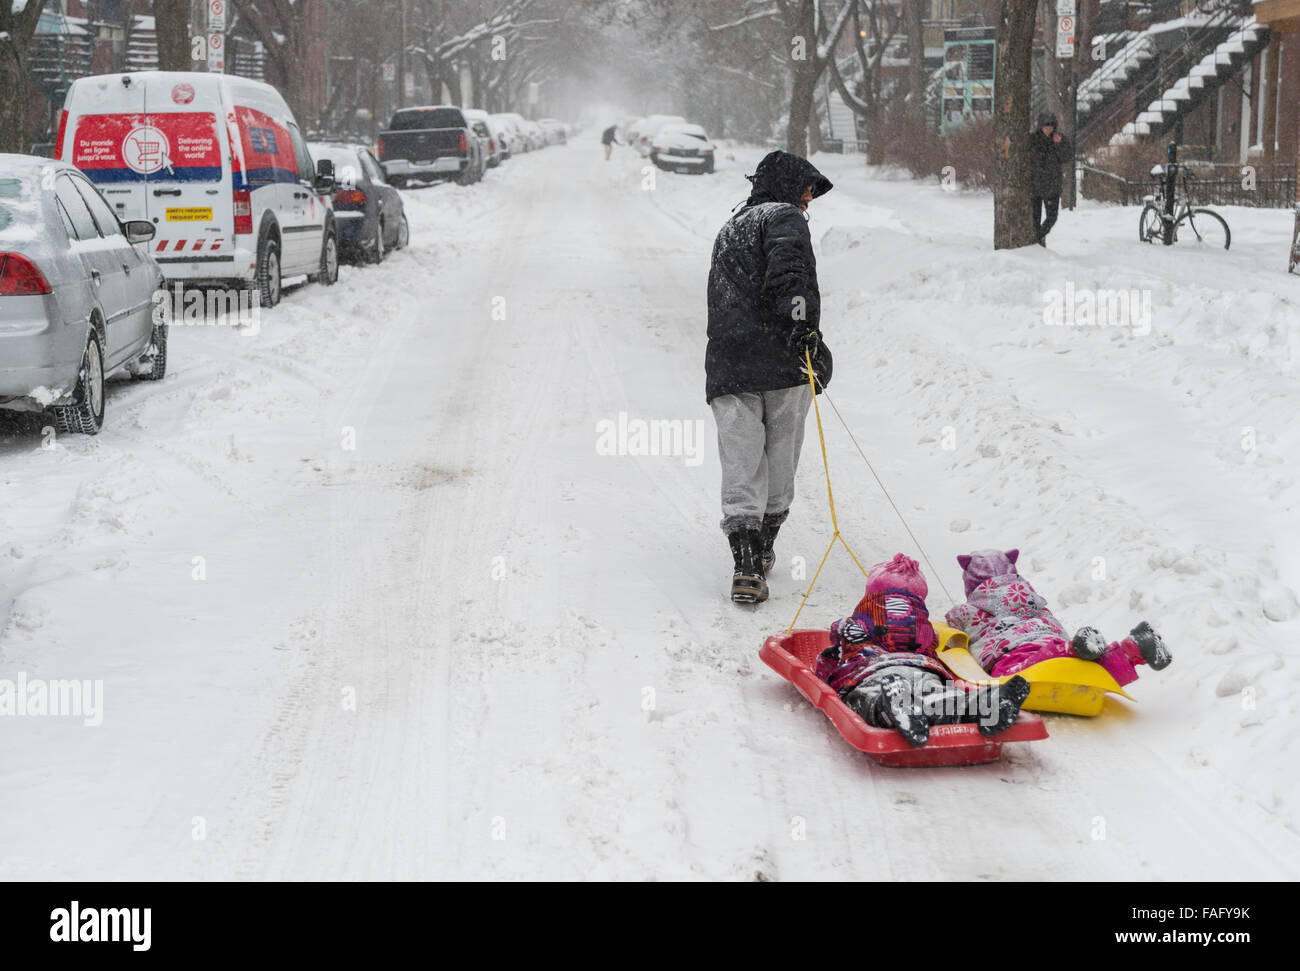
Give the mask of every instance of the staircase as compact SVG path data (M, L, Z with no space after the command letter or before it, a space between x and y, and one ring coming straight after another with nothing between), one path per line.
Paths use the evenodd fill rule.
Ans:
M1115 52L1105 59L1100 67L1078 85L1078 114L1081 123L1107 102L1119 90L1123 89L1156 55L1154 40L1145 32L1122 31L1118 33L1101 36L1102 50Z
M1194 14L1174 22L1155 25L1131 38L1116 56L1080 85L1080 115L1086 86L1089 108L1087 119L1080 124L1077 142L1081 148L1117 147L1136 143L1141 138L1166 134L1249 63L1268 42L1268 30L1248 18L1227 10L1205 15Z
M831 87L826 94L826 112L831 138L844 141L846 150L852 150L857 140L857 127L855 114L844 101L837 89Z
M92 52L92 38L87 28L60 15L48 11L42 14L28 54L28 75L30 80L47 98L52 105L61 106L73 79L91 74Z
M137 16L133 19L127 47L125 71L137 71L156 70L158 66L158 46L154 18L150 16Z

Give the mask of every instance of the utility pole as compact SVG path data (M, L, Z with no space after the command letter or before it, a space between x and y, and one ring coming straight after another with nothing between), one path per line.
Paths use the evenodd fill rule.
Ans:
M1068 61L1067 76L1068 89L1066 106L1070 115L1069 135L1076 154L1078 150L1077 137L1077 80L1075 64L1076 39L1079 35L1076 0L1055 0L1057 26L1055 56ZM1070 166L1070 177L1068 199L1068 207L1071 211L1076 207L1077 187L1077 163L1072 159Z
M407 0L399 0L400 14L400 43L398 55L397 104L400 109L406 106L405 94L407 71L406 51L407 45Z

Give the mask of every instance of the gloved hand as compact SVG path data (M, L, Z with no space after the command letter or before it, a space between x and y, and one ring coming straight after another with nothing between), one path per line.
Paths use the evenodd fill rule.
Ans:
M801 329L796 329L789 335L787 343L797 355L800 361L804 361L807 355L816 360L820 348L820 337L816 331L805 331Z

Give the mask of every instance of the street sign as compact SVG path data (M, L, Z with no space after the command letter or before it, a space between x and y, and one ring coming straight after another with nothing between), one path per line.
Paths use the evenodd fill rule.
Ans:
M404 93L406 98L413 98L415 94L415 75L409 71L405 73L404 82Z
M383 63L382 70L382 74L384 82L393 82L396 78L396 65L391 62Z
M1076 22L1074 16L1059 16L1058 20L1056 42L1056 54L1058 58L1068 59L1074 57L1074 49Z
M1058 17L1065 16L1073 17L1076 16L1076 0L1056 0L1055 6L1055 10Z
M224 33L213 32L208 35L208 71L214 73L224 73Z
M210 31L216 31L224 33L226 26L226 9L225 0L210 0L208 7L208 22Z

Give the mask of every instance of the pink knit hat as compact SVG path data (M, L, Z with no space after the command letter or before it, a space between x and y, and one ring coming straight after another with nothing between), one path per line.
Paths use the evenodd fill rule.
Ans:
M923 599L928 595L928 586L916 561L900 553L890 561L876 564L869 570L865 592L869 594L887 589L903 589L915 594Z

